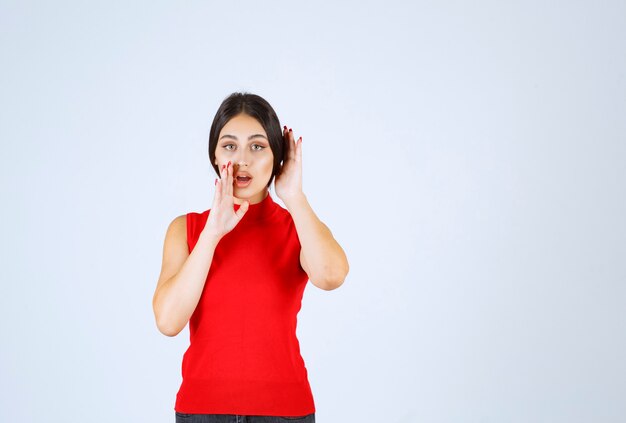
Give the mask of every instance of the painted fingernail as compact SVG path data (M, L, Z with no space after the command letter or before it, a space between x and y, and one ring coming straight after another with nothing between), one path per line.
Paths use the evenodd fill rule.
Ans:
M292 132L292 129L290 127L289 132Z
M217 183L217 177L215 180L215 184L214 185L218 184Z
M231 164L231 161L229 161L227 165L228 168Z

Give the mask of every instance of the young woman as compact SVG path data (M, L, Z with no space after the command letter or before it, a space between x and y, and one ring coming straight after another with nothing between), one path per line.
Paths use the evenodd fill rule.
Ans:
M302 137L295 141L293 131L284 126L282 130L276 114L268 102L255 94L233 93L222 102L212 123L209 139L209 158L219 178L215 180L215 192L211 208L201 213L192 212L176 217L169 226L165 238L162 268L153 299L153 308L158 329L167 336L176 336L189 321L190 345L183 357L182 368L183 381L177 394L175 408L176 422L279 422L288 421L315 422L315 405L296 335L297 318L307 281L324 290L333 290L342 284L349 270L347 257L327 226L318 219L302 190ZM277 195L288 209L278 205L268 192L273 180Z

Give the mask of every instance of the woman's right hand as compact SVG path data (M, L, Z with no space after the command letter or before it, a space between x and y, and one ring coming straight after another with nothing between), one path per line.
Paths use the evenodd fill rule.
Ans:
M229 161L227 165L223 165L220 174L220 179L217 180L213 203L205 226L204 231L208 231L219 239L232 230L238 223L248 210L249 204L248 200L243 202L237 211L234 210L233 183L233 167Z

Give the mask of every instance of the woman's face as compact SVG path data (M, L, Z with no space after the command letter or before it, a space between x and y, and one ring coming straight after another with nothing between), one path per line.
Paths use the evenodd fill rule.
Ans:
M242 200L247 200L251 204L256 204L266 197L267 185L272 175L274 157L265 131L260 123L254 118L245 114L239 114L229 120L219 133L215 154L216 164L219 170L230 161L233 168L233 194L235 198L235 204L241 204ZM249 180L237 176L248 176Z

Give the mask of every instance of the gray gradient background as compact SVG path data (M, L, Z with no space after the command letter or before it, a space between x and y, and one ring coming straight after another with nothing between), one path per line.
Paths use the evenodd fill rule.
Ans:
M625 156L626 150L626 2L462 1L313 3L279 2L41 2L0 2L0 111L2 214L2 294L0 298L0 422L173 422L182 356L188 344L188 329L171 339L157 332L151 302L159 271L165 230L174 216L211 207L214 176L206 152L209 127L218 105L231 91L244 90L263 95L298 136L303 135L304 191L317 214L330 228L349 256L351 271L342 288L327 293L308 284L297 330L321 422L621 422L626 420Z

